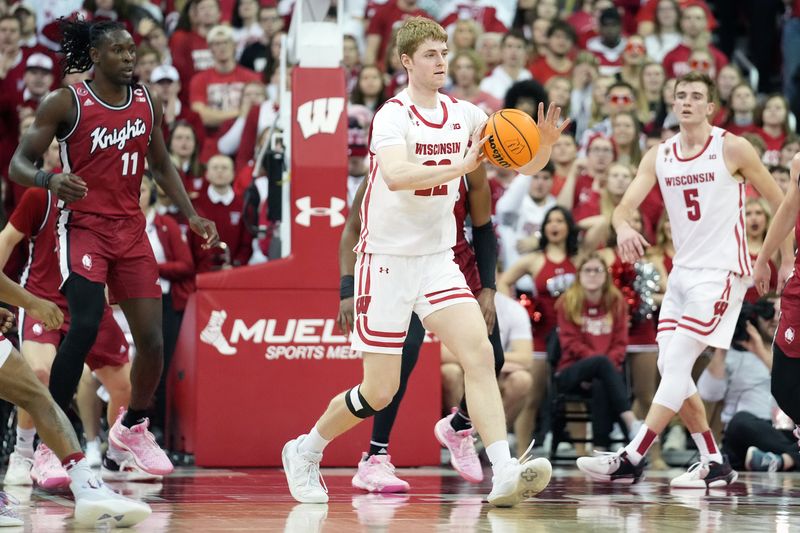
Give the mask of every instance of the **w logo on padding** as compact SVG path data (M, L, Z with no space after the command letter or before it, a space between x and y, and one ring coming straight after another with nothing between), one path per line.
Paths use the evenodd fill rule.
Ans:
M345 223L345 217L342 212L346 205L345 200L337 197L330 197L330 207L311 207L311 198L308 196L296 200L295 205L301 211L295 216L295 221L299 224L307 227L311 225L311 216L326 216L330 218L330 227L336 227Z
M343 97L335 97L333 98L321 98L309 101L299 106L297 110L297 121L300 126L303 137L306 139L316 134L322 133L333 134L337 127L341 115L344 109L345 101Z

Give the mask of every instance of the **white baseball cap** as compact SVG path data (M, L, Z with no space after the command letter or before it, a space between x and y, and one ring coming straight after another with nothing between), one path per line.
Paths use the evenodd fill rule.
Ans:
M164 65L160 65L153 69L151 73L150 79L150 83L156 83L162 80L169 80L176 83L179 79L179 74L177 70L174 66L165 64Z
M52 71L54 66L52 58L45 54L41 53L32 53L28 58L26 62L26 69L34 69L32 68L40 69L48 71Z
M207 43L211 44L210 43L215 40L228 40L233 42L235 40L234 35L233 29L229 26L225 25L217 25L210 29L207 35Z

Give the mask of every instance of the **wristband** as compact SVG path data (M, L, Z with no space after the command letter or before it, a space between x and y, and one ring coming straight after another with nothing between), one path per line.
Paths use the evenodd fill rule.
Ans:
M50 181L55 174L51 172L46 172L42 170L38 170L34 177L34 186L41 188L48 189Z
M345 275L340 277L340 300L354 297L354 275Z

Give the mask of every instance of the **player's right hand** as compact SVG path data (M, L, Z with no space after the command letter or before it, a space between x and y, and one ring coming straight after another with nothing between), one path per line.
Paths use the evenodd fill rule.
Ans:
M618 253L621 259L627 263L634 263L644 255L645 249L650 246L649 242L638 232L634 230L631 226L626 224L620 228L617 234Z
M765 260L759 255L753 266L753 279L755 287L759 295L763 296L769 291L771 275L771 269L766 260Z
M73 202L84 198L88 192L88 188L86 183L83 179L76 175L68 173L61 173L53 175L49 183L49 190L55 194L58 198L66 203Z
M337 323L340 330L344 335L348 335L352 332L354 325L354 296L340 300L339 309L337 317Z
M483 148L483 146L488 140L490 136L483 136L486 124L489 121L485 121L476 128L471 137L471 144L464 158L463 164L464 168L464 174L467 174L475 170L486 158Z
M13 325L14 321L14 314L8 309L0 307L0 333L4 334L10 330Z
M46 330L55 330L60 328L64 320L64 315L57 305L49 301L39 298L35 298L32 304L26 308L26 311L35 319L43 323Z

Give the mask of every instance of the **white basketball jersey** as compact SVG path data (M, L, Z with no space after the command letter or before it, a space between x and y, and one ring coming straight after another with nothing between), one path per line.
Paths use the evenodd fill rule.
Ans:
M703 150L693 158L682 158L678 134L659 145L656 161L656 174L671 225L671 231L676 253L673 261L675 265L690 268L719 268L749 277L752 273L745 231L744 216L745 184L737 181L729 172L723 157L723 144L726 131L714 126Z
M355 252L413 256L435 254L455 246L456 230L453 209L458 193L460 181L455 179L431 189L390 191L380 172L376 156L377 150L388 146L405 145L409 161L426 166L444 165L462 159L467 150L471 134L486 118L486 114L473 104L439 94L439 109L433 110L418 109L411 101L405 89L379 108L373 120L370 144L370 171L360 214L363 228Z

